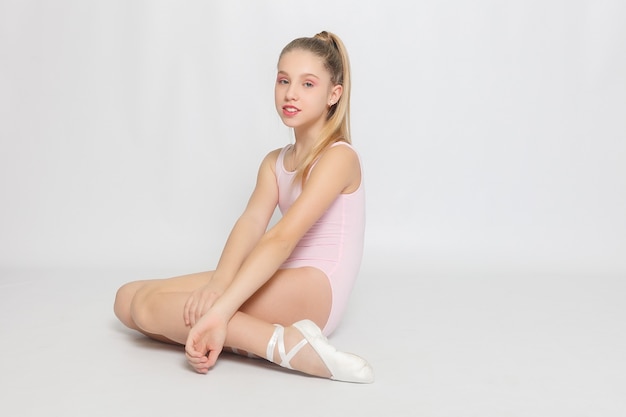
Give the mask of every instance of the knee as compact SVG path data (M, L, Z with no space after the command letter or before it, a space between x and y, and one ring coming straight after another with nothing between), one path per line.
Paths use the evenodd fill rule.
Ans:
M132 304L138 290L140 288L137 282L132 282L126 284L119 288L116 294L114 304L114 313L121 322L128 327L133 328L137 328L132 317Z
M136 290L128 307L128 316L137 330L149 332L153 332L155 324L154 321L154 316L152 308L155 292L154 289L149 286L142 286Z

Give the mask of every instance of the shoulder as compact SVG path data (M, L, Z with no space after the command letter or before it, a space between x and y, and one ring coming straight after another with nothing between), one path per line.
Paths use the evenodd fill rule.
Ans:
M358 154L355 148L350 144L346 142L341 141L330 145L328 149L323 153L325 154L334 155L338 155L343 158L352 159L358 161L359 159Z
M273 173L275 170L276 164L278 160L279 156L281 152L284 148L277 148L267 153L261 163L261 169L270 169Z
M354 148L350 145L346 143L338 143L325 150L316 163L309 176L307 183L320 181L324 183L333 182L338 183L342 193L356 189L360 183L361 177L361 168L359 156Z
M352 145L345 142L337 142L325 150L320 157L316 165L324 169L332 169L339 172L348 172L356 170L360 171L360 160L358 154Z
M264 161L276 162L280 154L285 148L277 148L267 153L264 159Z

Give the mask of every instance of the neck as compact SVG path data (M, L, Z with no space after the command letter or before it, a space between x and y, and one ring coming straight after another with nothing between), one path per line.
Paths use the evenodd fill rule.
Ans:
M294 127L294 134L296 142L300 144L299 146L306 149L310 149L313 145L319 138L320 134L324 128L326 122L325 118L321 117L320 118L307 124L296 127Z
M320 132L314 133L309 130L298 129L294 130L295 142L294 149L298 155L303 155L309 152L318 138Z

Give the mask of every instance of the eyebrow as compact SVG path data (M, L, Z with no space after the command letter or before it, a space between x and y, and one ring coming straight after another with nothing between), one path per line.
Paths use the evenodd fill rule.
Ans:
M312 73L306 73L299 76L302 78L310 78L312 77L318 79L320 78L316 75ZM280 70L279 69L278 74L286 75L289 76L289 74L285 71Z

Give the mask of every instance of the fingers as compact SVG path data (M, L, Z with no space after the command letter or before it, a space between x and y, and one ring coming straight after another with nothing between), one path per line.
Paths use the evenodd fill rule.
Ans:
M193 293L191 304L190 302L189 315L189 326L192 327L195 325L198 319L196 314L198 307L198 301L194 294Z
M193 327L199 318L197 315L198 307L198 302L197 298L193 292L187 301L185 305L184 312L184 320L186 326Z
M193 343L186 345L185 353L188 363L193 367L196 372L206 374L215 364L220 354L222 349L216 350L208 350L208 352L202 352L207 349L197 349Z
M193 356L186 352L187 361L197 373L207 373L216 363L221 351L216 350L208 351L208 356L201 356L199 357Z
M211 366L209 365L208 358L205 356L198 358L187 355L186 354L188 362L196 372L201 373L207 373Z
M192 293L186 302L183 310L183 317L185 325L192 328L211 307L219 296L214 292L201 291L197 291Z
M198 357L197 356L193 356L186 351L187 362L193 367L196 372L201 373L207 373L216 363L221 351L216 350L212 350L208 352L208 356L206 355Z
M192 292L185 304L183 314L184 321L186 326L190 327L194 326L198 319L197 314L198 306L202 299L202 293L197 290Z
M184 322L186 326L191 326L190 319L190 315L191 307L193 300L193 293L187 300L184 306L183 311L183 316Z
M208 309L206 301L206 297L203 293L203 298L199 300L195 307L194 313L192 321L194 326L200 319Z
M198 299L194 306L190 319L191 319L191 325L194 326L201 318L208 309L206 301L206 297L205 294L202 294L202 298Z
M219 316L208 313L190 330L186 341L185 348L186 357L190 365L199 373L207 373L210 368L214 366L223 348L226 337L227 327L227 323L222 321Z
M217 361L218 358L222 350L221 348L219 349L213 350L209 350L206 364L207 364L209 368L213 367Z
M190 311L190 325L194 326L202 317L212 306L219 296L213 292L208 293L206 292L201 295L201 298L195 300Z
M196 347L199 345L195 340L194 335L190 332L187 342L185 346L185 353L188 363L193 367L195 371L201 373L207 373L209 368L208 363L208 358L204 348L200 348Z

